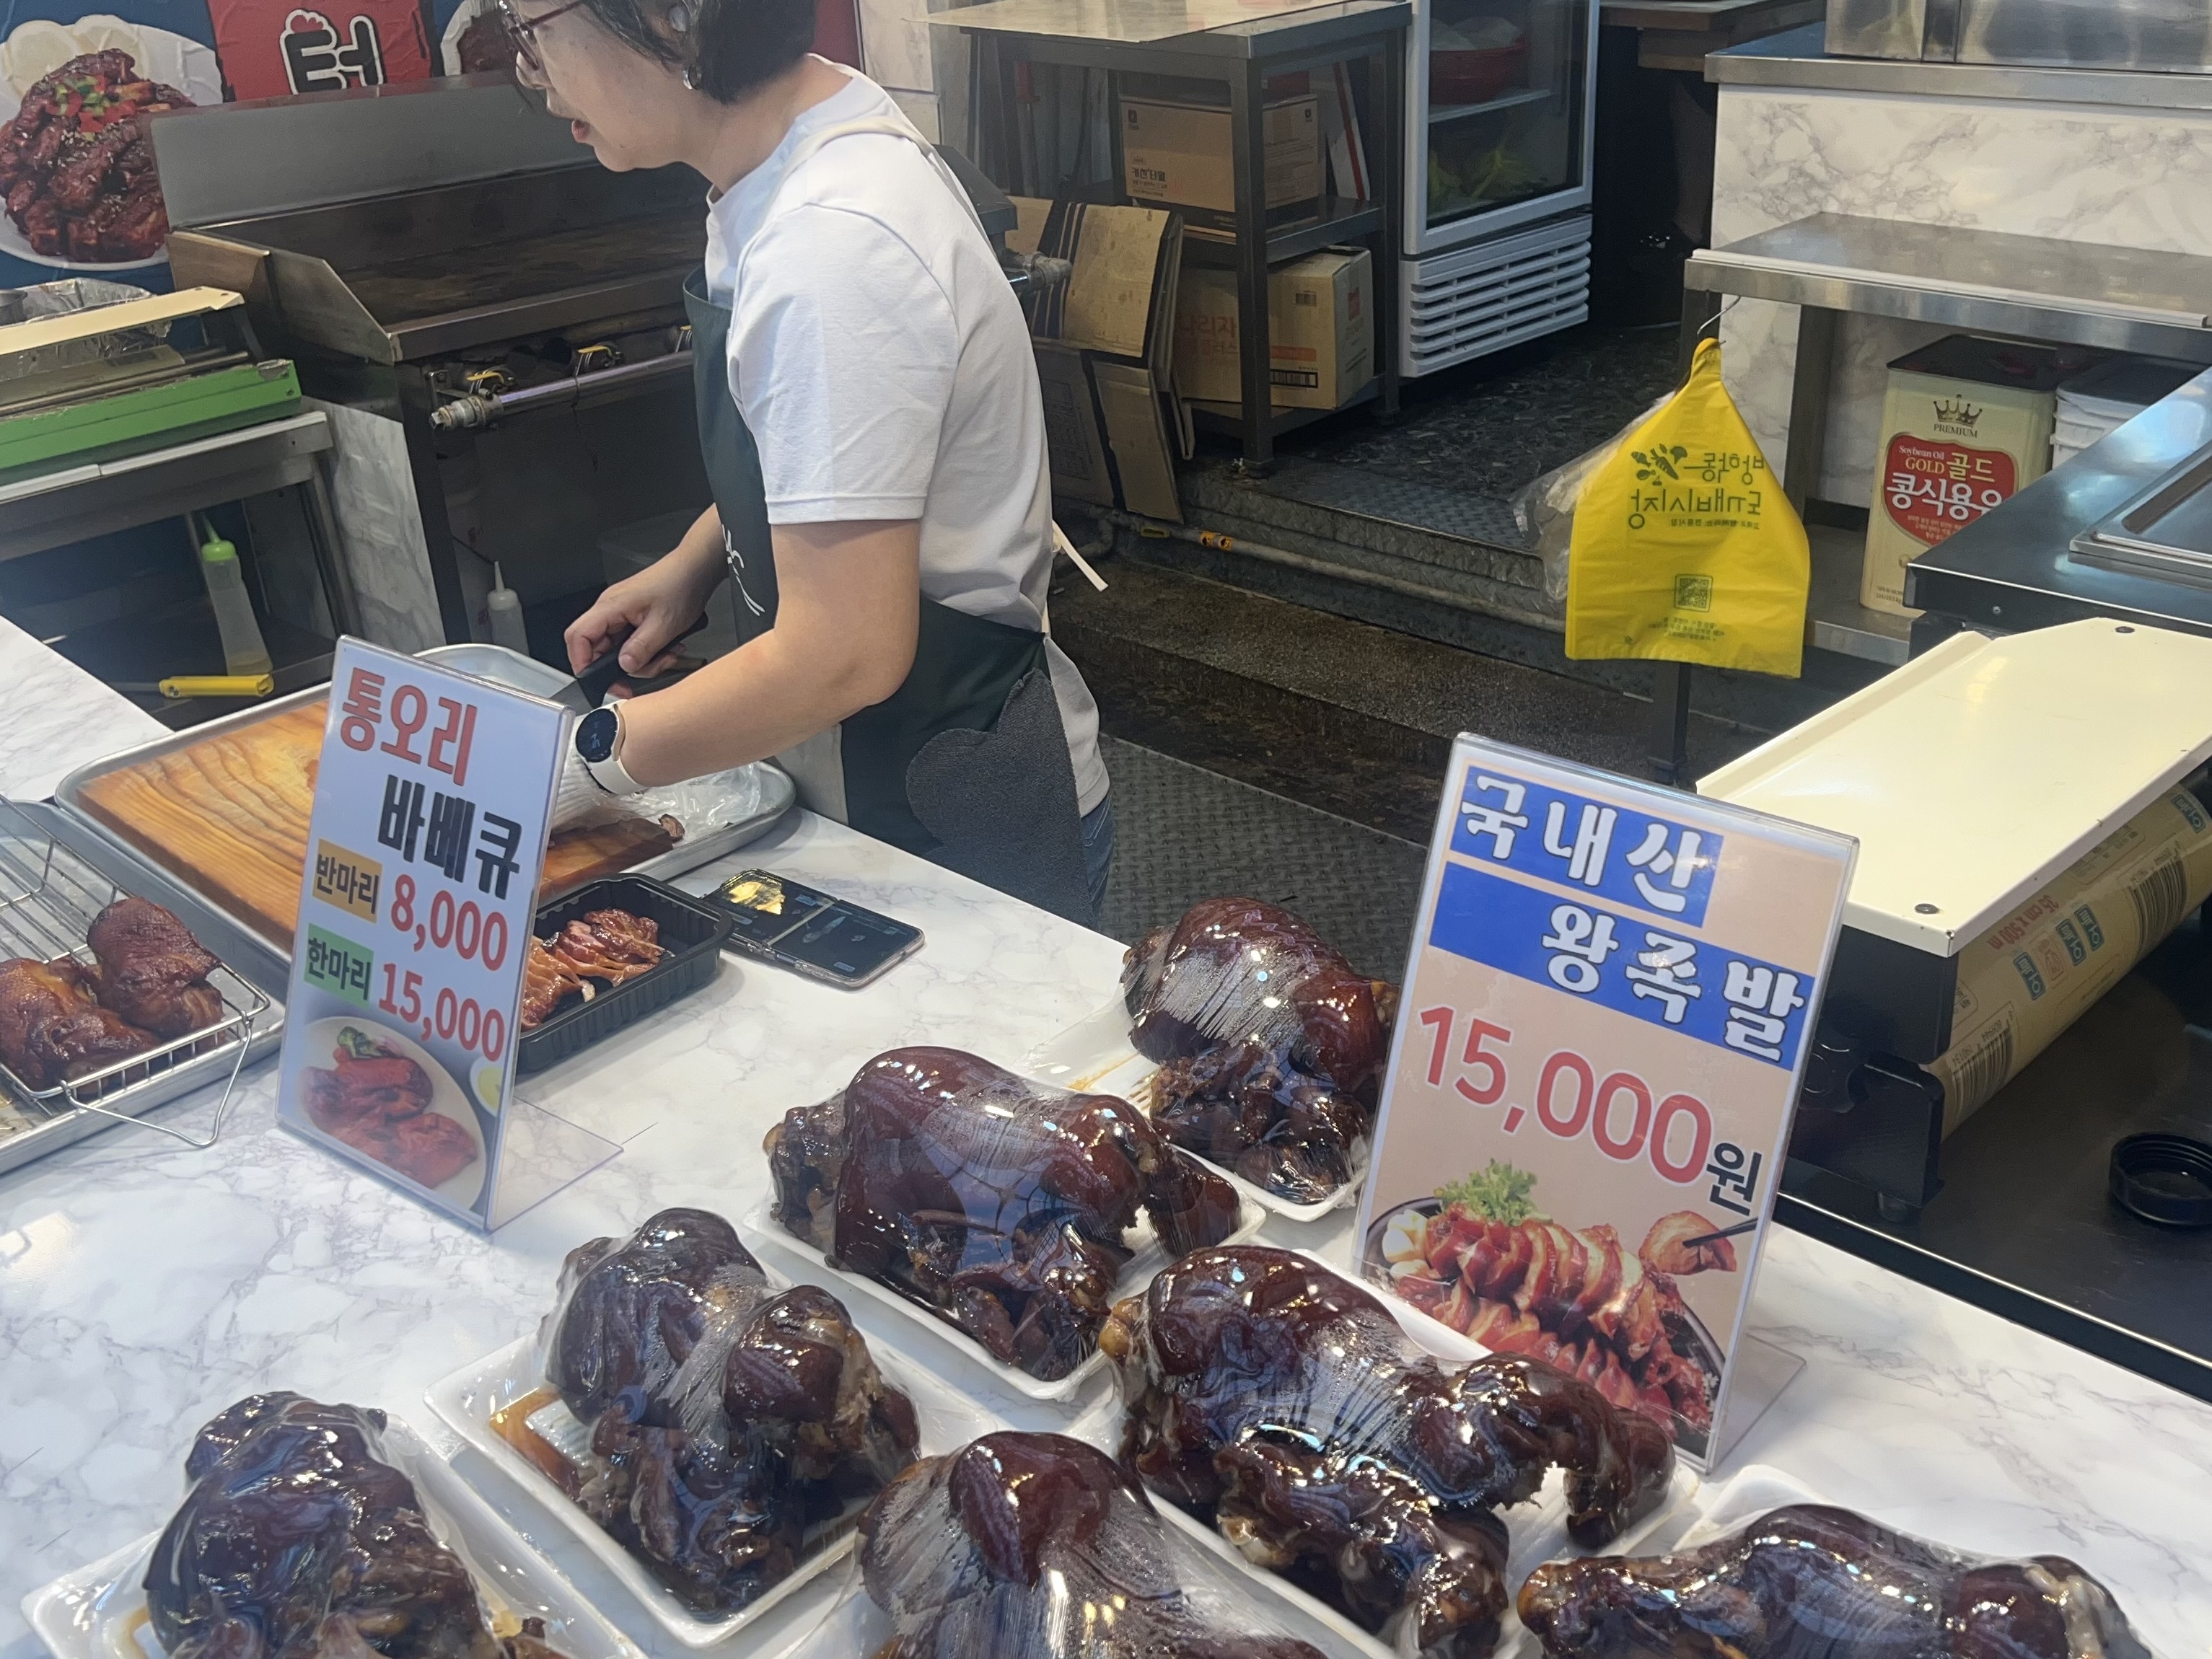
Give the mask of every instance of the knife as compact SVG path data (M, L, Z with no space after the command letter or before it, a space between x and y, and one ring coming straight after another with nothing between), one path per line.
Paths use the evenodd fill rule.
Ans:
M586 714L602 705L611 687L625 674L619 659L621 641L617 641L605 653L576 676L572 684L556 696L555 700L576 714ZM703 613L668 642L667 648L707 627L708 617Z

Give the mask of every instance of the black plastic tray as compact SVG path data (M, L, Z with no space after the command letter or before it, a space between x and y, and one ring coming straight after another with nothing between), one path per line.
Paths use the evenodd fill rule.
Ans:
M562 1011L521 1036L517 1045L517 1073L527 1073L550 1067L709 982L716 974L720 951L733 928L733 917L662 882L633 874L599 879L538 910L533 928L538 937L550 940L568 922L595 908L617 908L658 922L664 957L643 974Z

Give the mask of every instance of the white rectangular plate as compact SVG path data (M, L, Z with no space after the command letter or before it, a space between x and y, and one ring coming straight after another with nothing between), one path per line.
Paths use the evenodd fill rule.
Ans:
M587 1602L563 1576L457 1475L396 1413L388 1413L384 1444L386 1460L411 1480L437 1535L463 1559L497 1629L508 1633L524 1617L544 1620L549 1644L572 1659L643 1659L642 1652ZM22 1614L56 1659L159 1659L161 1651L147 1623L143 1578L160 1534L154 1532L24 1596ZM181 1480L182 1450L177 1459Z
M442 1378L426 1390L424 1400L435 1414L579 1539L624 1585L663 1629L684 1646L700 1649L722 1641L849 1553L854 1534L849 1524L808 1548L793 1573L741 1609L721 1616L702 1615L688 1607L637 1558L600 1528L550 1479L491 1427L490 1417L544 1384L535 1364L536 1338L526 1336ZM938 1455L964 1444L997 1426L994 1419L926 1372L872 1341L869 1347L885 1378L912 1398L919 1419L921 1455Z
M949 1345L981 1367L995 1382L1036 1401L1065 1401L1077 1395L1107 1362L1097 1350L1064 1377L1047 1382L994 1357L981 1344L933 1311L879 1281L833 1267L817 1248L788 1232L775 1218L775 1201L771 1194L739 1223L749 1241L805 1263L811 1277L842 1293L848 1289ZM1141 1292L1170 1259L1146 1220L1124 1235L1133 1253L1122 1269L1115 1292L1121 1298ZM1266 1212L1246 1197L1241 1201L1239 1224L1226 1243L1243 1243L1255 1235L1266 1219Z
M1127 1100L1150 1115L1152 1079L1158 1064L1137 1052L1130 1038L1130 1023L1126 1006L1118 996L1030 1051L1014 1068L1033 1079L1073 1091L1111 1095ZM1197 1153L1189 1154L1207 1168L1226 1178L1249 1200L1288 1219L1307 1224L1358 1201L1366 1170L1366 1143L1360 1144L1350 1179L1322 1200L1300 1204L1278 1195Z

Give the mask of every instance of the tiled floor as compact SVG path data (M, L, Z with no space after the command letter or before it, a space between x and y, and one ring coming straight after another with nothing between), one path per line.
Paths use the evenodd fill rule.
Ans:
M1127 942L1179 917L1191 904L1207 897L1248 895L1281 904L1303 916L1363 973L1395 981L1403 974L1426 849L1419 846L1130 744L1109 739L1103 751L1114 787L1118 847L1105 906L1105 932Z

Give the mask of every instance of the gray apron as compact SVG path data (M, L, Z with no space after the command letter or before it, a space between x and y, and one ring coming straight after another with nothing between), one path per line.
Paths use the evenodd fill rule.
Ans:
M890 696L783 757L808 805L872 836L1086 926L1096 920L1088 894L1075 781L1042 634L958 612L922 595L915 661L903 684ZM777 582L757 448L732 396L726 359L730 311L708 297L703 270L686 283L684 299L693 333L695 387L702 456L723 526L741 642L765 634L775 623ZM917 144L973 219L973 208L941 160L911 126L876 117L834 126L813 136L793 164L829 142L860 131L898 137Z

